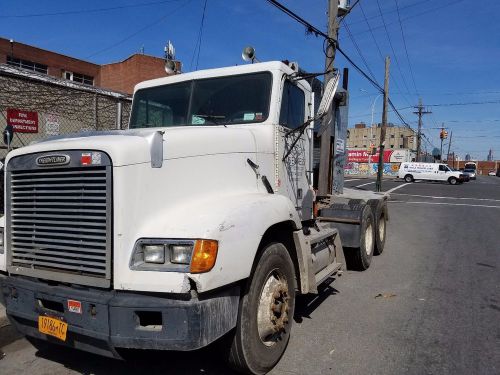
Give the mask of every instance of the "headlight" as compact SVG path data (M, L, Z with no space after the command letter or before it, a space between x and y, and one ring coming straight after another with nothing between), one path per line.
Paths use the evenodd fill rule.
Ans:
M141 239L136 242L130 263L130 269L135 270L152 271L201 273L210 271L215 264L218 248L218 242L214 240L182 240L160 239Z
M165 262L165 245L151 245L145 244L142 246L142 250L144 255L144 262L149 263L164 264Z

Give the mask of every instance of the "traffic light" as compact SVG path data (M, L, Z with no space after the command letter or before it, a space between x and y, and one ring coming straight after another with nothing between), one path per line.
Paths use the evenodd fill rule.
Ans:
M372 143L368 146L367 151L370 155L375 155L377 149L373 143Z
M448 132L445 130L441 130L440 135L440 139L446 139L448 135Z

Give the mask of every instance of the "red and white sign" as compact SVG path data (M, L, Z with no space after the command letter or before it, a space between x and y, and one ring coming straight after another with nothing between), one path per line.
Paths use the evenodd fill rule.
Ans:
M82 314L82 305L80 301L72 300L67 300L67 307L69 312L77 313L78 314Z
M38 133L38 112L25 111L16 109L7 109L7 123L13 126L14 132L23 133Z
M367 163L370 161L373 163L377 163L379 159L379 149L375 155L371 155L371 158L369 159L370 155L368 151L361 149L356 150L348 150L348 162ZM391 150L384 150L384 163L395 162L400 162L411 161L407 160L410 156L407 150L395 150L389 149Z

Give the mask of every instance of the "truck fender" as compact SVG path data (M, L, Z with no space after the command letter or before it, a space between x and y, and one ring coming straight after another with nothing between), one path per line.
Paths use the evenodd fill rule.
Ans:
M268 238L272 229L284 224L289 232L289 238L292 239L292 232L301 228L301 221L293 204L287 197L276 194L253 194L249 194L227 197L222 197L218 200L211 199L210 205L197 211L198 217L211 217L212 226L205 231L204 238L219 240L219 246L216 263L213 269L209 272L201 274L193 274L189 277L195 281L200 291L206 291L248 278L251 274L254 264L263 240L280 241L279 237Z

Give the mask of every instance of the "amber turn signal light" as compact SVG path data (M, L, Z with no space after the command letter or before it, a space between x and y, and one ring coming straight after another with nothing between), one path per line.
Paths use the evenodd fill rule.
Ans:
M218 242L214 240L196 240L191 260L190 273L201 273L210 271L214 267L217 255L218 249Z

